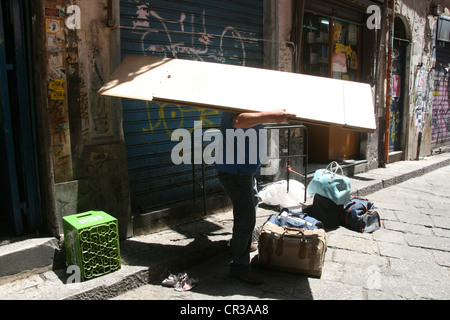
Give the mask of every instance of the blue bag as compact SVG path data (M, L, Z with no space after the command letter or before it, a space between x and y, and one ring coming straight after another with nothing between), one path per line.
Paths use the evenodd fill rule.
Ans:
M283 227L285 226L289 228L296 228L300 229L305 228L308 230L322 229L323 227L322 222L312 217L289 208L283 208L280 213L274 214L269 217L268 221L276 225Z
M342 225L354 231L358 231L362 233L369 233L378 230L381 226L380 217L378 213L375 209L374 203L365 198L361 197L353 196L349 202L344 205L344 211Z
M337 162L333 161L324 169L316 170L313 178L307 187L307 191L309 195L318 194L333 201L336 205L343 205L349 201L351 197L351 187L350 180L343 173L342 169ZM340 170L342 174L337 174L338 170Z

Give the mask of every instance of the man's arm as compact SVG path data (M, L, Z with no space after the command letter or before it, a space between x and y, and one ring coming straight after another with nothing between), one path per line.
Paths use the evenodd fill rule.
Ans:
M279 109L275 110L262 112L247 112L236 114L232 119L232 123L234 128L238 129L239 128L243 129L248 128L264 123L268 123L273 122L277 123L288 122L290 118L295 118L296 115L291 113L287 113L285 109Z

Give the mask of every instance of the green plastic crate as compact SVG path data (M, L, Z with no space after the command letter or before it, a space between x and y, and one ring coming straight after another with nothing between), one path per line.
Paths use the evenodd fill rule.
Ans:
M65 241L67 263L70 265L76 265L80 268L81 276L81 281L88 280L117 270L121 268L121 264L119 244L118 227L117 219L101 211L90 211L84 213L63 217L63 226Z

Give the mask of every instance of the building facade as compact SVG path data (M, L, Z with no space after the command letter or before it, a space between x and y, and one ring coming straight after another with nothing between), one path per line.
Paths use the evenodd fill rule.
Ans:
M171 133L178 128L192 129L194 122L201 121L203 128L216 127L220 122L220 112L208 109L100 96L98 91L125 56L132 54L212 62L300 73L368 83L372 86L377 129L374 133L362 133L331 126L308 125L309 161L324 163L333 160L363 160L360 169L366 171L394 161L415 160L445 148L450 143L448 90L450 1L438 0L371 1L367 0L267 0L233 1L53 0L20 1L4 0L1 7L0 52L2 125L0 138L2 173L6 181L2 186L0 230L5 237L38 232L58 236L62 234L61 217L90 210L102 210L118 218L121 238L166 227L171 224L195 218L228 204L211 165L175 165L170 161ZM301 145L305 137L294 131L292 138Z

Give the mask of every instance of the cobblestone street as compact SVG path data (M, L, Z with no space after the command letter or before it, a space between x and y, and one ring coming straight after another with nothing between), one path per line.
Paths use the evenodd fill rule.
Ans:
M91 300L95 299L177 301L179 307L212 301L222 304L245 299L249 304L288 300L448 300L450 296L450 241L450 152L418 161L392 163L387 167L350 177L354 194L363 195L374 202L382 220L382 228L371 234L363 234L341 227L334 230L327 230L327 248L322 276L318 278L258 268L257 251L253 253L254 268L264 279L264 285L254 286L243 283L228 277L228 264L230 259L227 244L230 239L233 222L231 211L222 212L159 232L125 239L120 244L122 269L100 277L79 283L68 283L69 274L64 268L46 271L0 285L0 300ZM198 278L198 285L189 291L177 291L160 283L168 276L169 272L176 273L187 272L190 277ZM261 206L257 218L257 225L261 226L278 208ZM169 310L179 315L180 310Z
M327 232L327 249L322 277L318 279L299 275L255 268L265 279L265 285L253 286L242 283L227 277L229 254L225 253L185 270L190 276L198 277L199 283L192 291L178 292L171 288L162 287L158 281L141 287L119 296L114 299L166 299L201 300L224 299L415 299L450 299L450 279L449 275L450 259L450 167L446 166L433 172L381 190L367 196L376 206L381 216L383 228L371 234L361 234L342 227ZM261 209L259 213L259 221L263 221L273 212ZM257 252L253 254L256 260Z

